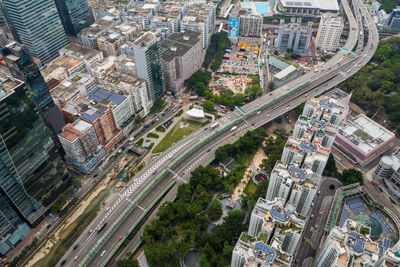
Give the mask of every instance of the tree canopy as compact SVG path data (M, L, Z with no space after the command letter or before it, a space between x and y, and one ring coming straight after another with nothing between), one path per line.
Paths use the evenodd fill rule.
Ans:
M399 131L400 115L400 37L391 37L380 42L373 58L373 62L365 66L358 72L340 86L345 91L349 93L352 92L352 101L360 106L369 114L374 114L378 109L382 108L390 118L390 124L388 125L390 129Z

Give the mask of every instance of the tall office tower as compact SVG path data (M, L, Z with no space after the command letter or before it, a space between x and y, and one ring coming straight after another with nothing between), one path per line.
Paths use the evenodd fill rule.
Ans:
M69 35L76 36L83 28L87 27L92 24L92 20L89 8L86 0L54 0L57 7L60 18L66 33Z
M39 59L44 63L48 62L59 55L58 51L66 45L69 44L67 38L55 5L54 0L1 0L1 7L7 23L15 40L20 43L26 45L31 55Z
M54 145L48 129L44 123L31 96L30 89L26 84L19 80L7 77L5 73L1 73L0 84L0 127L0 239L3 238L0 244L0 254L4 254L19 241L26 237L30 230L28 226L37 224L49 206L68 185L68 177L66 169L60 155L54 151Z
M153 102L164 92L166 87L165 85L162 67L161 58L161 47L160 43L153 32L148 32L136 40L133 45L133 50L135 59L138 78L146 81L148 90L149 99Z
M31 91L31 95L33 96L33 101L45 121L47 126L53 133L52 135L57 145L59 145L57 135L61 130L65 124L62 114L54 102L44 79L39 70L37 64L34 63L25 46L14 42L7 45L1 51L7 65L11 73L14 77L23 81L28 85Z

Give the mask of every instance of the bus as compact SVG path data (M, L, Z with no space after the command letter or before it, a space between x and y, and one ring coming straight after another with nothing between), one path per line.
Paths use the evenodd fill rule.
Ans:
M190 101L195 100L199 99L198 98L198 96L190 96L189 99Z
M101 227L100 225L97 229L98 234L99 233L106 227L107 223L108 222L104 223Z
M218 127L219 126L219 122L216 122L210 126L210 129L214 129Z

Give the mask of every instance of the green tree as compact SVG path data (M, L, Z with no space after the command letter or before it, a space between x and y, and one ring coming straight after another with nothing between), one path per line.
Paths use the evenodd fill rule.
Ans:
M130 259L122 259L124 260L119 260L116 265L118 267L139 267L139 265L137 261L138 260Z
M152 107L150 112L154 114L154 113L158 113L159 112L164 108L165 104L165 102L161 99L159 99L155 101Z
M274 89L274 85L275 87L273 80L270 80L268 83L267 87L269 91L273 91Z
M363 184L363 176L362 172L359 171L354 169L347 169L343 171L339 178L343 183L345 185L353 184L356 183Z
M239 105L243 103L244 102L246 98L245 94L241 93L236 93L233 97L233 98L235 105Z
M262 95L262 89L259 85L255 84L251 86L247 88L246 88L245 92L248 96L250 100L253 100L257 98L257 97Z
M142 124L145 120L143 117L138 114L136 114L135 117L135 123L138 124Z
M211 204L208 210L208 216L212 222L213 221L218 220L221 216L223 211L222 210L222 206L221 202L216 199L214 199Z
M203 103L203 107L206 111L210 111L209 112L214 110L214 103L210 100L208 100Z

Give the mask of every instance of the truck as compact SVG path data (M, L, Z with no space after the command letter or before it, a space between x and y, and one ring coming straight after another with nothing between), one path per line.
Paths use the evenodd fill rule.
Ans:
M235 131L237 128L237 126L235 126L231 128L231 132Z
M219 126L219 122L216 122L210 126L210 129L214 129L218 127Z

